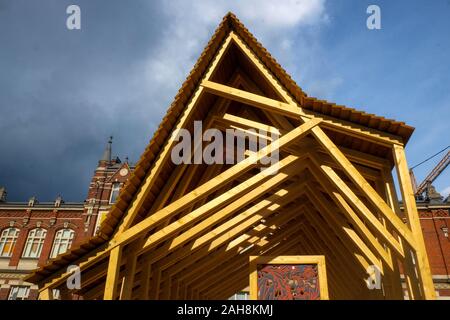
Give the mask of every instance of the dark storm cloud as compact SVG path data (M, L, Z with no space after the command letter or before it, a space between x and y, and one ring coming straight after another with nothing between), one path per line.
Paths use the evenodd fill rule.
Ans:
M292 31L300 24L313 24L322 21L324 0L286 0L274 6L271 0L232 1L226 0L167 1L55 0L28 1L22 0L0 0L0 186L6 186L10 200L26 200L34 194L42 201L53 200L60 192L65 200L84 200L90 178L110 134L114 135L113 152L123 158L128 155L132 161L137 161L175 94L222 17L230 10L244 18L250 28L260 31L269 49L283 48L285 42L278 36L288 29ZM69 31L66 27L66 9L71 3L81 6L81 31ZM281 59L282 64L290 59ZM290 35L298 32L285 32Z
M0 5L0 184L7 187L9 200L24 201L34 194L41 200L53 200L60 192L66 200L84 200L90 178L110 134L114 135L113 153L123 158L128 155L134 162L138 159L174 92L151 98L146 88L145 75L140 70L158 43L164 23L157 8L152 8L151 1L37 1L1 0ZM82 23L80 31L69 31L66 27L66 6L75 3L81 7Z

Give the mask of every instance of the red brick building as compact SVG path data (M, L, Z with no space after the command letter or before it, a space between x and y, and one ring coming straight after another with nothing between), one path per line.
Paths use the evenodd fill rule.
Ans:
M449 236L450 218L450 196L445 200L438 200L424 201L417 202L418 209L426 246L434 283L437 294L437 299L450 299L450 240Z
M78 203L64 201L60 196L51 202L40 202L34 196L26 202L8 202L6 188L0 186L0 300L9 299L37 299L36 286L23 282L21 278L35 268L44 264L49 260L64 252L73 245L77 245L94 235L99 226L118 194L120 189L129 177L133 167L126 161L122 163L119 158L111 158L111 147L112 141L110 140L90 182L86 200Z

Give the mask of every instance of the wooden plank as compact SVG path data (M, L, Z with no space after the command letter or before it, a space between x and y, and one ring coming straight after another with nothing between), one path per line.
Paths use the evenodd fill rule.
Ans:
M420 286L419 281L416 275L416 271L413 263L413 259L411 253L412 248L408 246L404 240L400 238L400 242L404 249L405 255L405 259L401 260L404 268L404 273L408 294L409 299L419 299L421 295L421 290ZM402 213L400 208L392 175L390 169L386 169L384 172L384 178L386 185L387 197L389 205L390 205L399 217ZM402 290L402 297L404 296L403 289Z
M267 244L263 247L250 251L244 255L232 257L228 260L224 260L222 264L216 268L211 268L208 272L204 274L205 281L200 282L190 282L192 287L197 288L209 296L214 295L215 291L224 291L224 283L228 283L230 278L234 275L241 273L242 278L248 279L248 273L247 275L249 255L258 254L281 254L294 245L298 243L296 236L285 240L282 240L274 246ZM230 298L222 294L215 298L225 299ZM227 278L227 282L223 280ZM235 282L232 286L236 286ZM298 227L297 232L300 230Z
M397 257L393 251L387 246L386 248L392 262L393 268L392 273L388 274L388 278L385 284L385 288L386 298L389 300L403 300L404 296L402 287L401 282ZM381 177L376 182L377 187L377 191L381 194L383 198L393 210L393 211L397 213L393 205L392 204L386 182L385 172L381 170ZM392 228L387 222L383 216L381 218L383 225L387 228L389 232L392 232Z
M125 268L125 273L122 282L122 288L120 296L120 300L129 300L131 299L134 281L136 269L137 258L137 254L144 240L140 239L131 245L127 254Z
M129 228L145 200L149 191L159 175L163 163L169 159L172 148L175 142L172 136L166 143L158 158L136 194L134 199L131 203L131 206L128 207L126 215L118 230L118 234ZM203 93L202 87L198 87L185 109L176 126L176 129L184 128L192 112ZM226 39L217 53L203 78L204 80L208 79L222 60L223 56L230 46L231 38L230 34Z
M261 108L268 111L277 113L281 115L285 115L293 118L298 119L300 113L299 108L283 102L235 88L229 86L206 80L201 81L201 86L208 92L222 97L246 104Z
M177 213L199 200L199 199L208 195L222 186L256 165L258 161L265 157L275 150L285 147L307 134L311 129L319 124L320 120L311 120L286 134L281 137L277 141L270 144L253 155L238 163L209 181L190 192L144 220L116 236L110 243L111 248L121 244L125 244L135 239L148 230L161 220ZM269 168L264 171L268 176L271 169ZM272 167L276 170L276 164Z
M365 235L369 238L373 238L370 242L378 246L379 244L364 225L358 218L351 208L344 199L344 196L364 217L366 222L368 222L377 232L399 255L404 256L404 253L402 248L398 242L394 237L362 202L336 173L333 169L324 165L319 166L329 179L337 188L340 192L334 192L332 193L337 202L349 216L353 217L358 224L358 228L362 230L366 230ZM387 252L383 249L379 253L388 264Z
M415 246L414 239L411 232L380 196L364 178L359 172L340 150L319 127L316 127L311 130L315 137L327 151L332 158L340 165L342 170L343 170L356 186L367 198L392 224L398 234L402 236L414 249Z
M284 102L299 108L299 116L305 121L310 118L315 118L323 120L323 125L330 129L363 139L381 144L390 147L393 143L403 145L403 141L401 137L396 136L346 121L323 115L319 113L308 110L302 109L298 102L293 99L287 91L264 65L236 34L232 33L231 36L233 40L241 50L250 60L265 78L272 87L280 96Z
M412 232L415 242L415 246L412 246L415 250L419 276L423 287L423 292L426 299L436 299L435 289L432 277L421 226L416 206L415 199L405 154L403 147L399 146L393 146L393 154L398 176L399 185L402 195L403 203L406 213L408 222Z
M252 167L258 161L272 151L274 147L269 145L255 154L241 162L224 172L214 179L210 180L207 185L203 185L199 187L160 211L160 216L168 216L167 211L175 213L169 210L175 207L175 212L178 212L199 198L201 195L205 196L218 188L217 184L222 185L224 181L229 181L246 169ZM151 221L145 220L141 222L146 224L145 228L140 225L134 226L140 229L138 233L135 229L128 231L127 235L121 234L121 241L113 240L110 242L110 246L106 249L102 247L98 249L94 256L88 258L88 260L80 263L80 268L85 268L97 261L108 256L110 250L117 246L131 241L150 228L162 218L155 218L156 214L149 218L153 218ZM279 139L277 147L281 148L292 143L293 140L298 139L305 135L311 128L317 125L320 121L312 121L297 128ZM54 286L64 281L71 273L65 272L58 277L45 285L43 289ZM202 188L200 193L198 188Z
M341 227L343 232L351 239L354 244L365 256L372 264L378 266L382 270L379 259L374 254L354 230L347 225L340 219L339 215L334 213L327 204L327 202L321 194L317 189L308 184L307 186L309 190L308 194L310 199L314 199L316 201L310 201L316 205L317 205L317 210L322 213L324 217L328 218L329 221L333 221L329 225L334 228L334 226ZM337 228L336 227L335 232L339 235L341 229ZM345 239L346 237L340 236L341 239Z
M351 277L347 272L343 272L340 270L348 270L350 273L352 269L339 269L339 260L333 253L329 246L326 242L322 240L323 236L318 233L312 231L309 224L305 224L305 226L303 229L303 235L306 237L305 242L308 242L318 248L327 258L329 266L334 268L338 271L335 279L340 281L340 287L349 292L357 292L360 285L355 281L354 277L356 277L358 273L353 273ZM320 282L320 286L322 290L322 282ZM319 281L320 279L320 273L319 275Z
M323 222L319 220L318 215L312 211L311 207L305 204L304 209L307 213L304 216L308 223L312 226L319 232L324 243L329 247L330 251L336 258L336 260L341 270L348 270L352 273L352 277L361 274L359 275L365 274L366 267L362 265L358 268L357 264L354 263L360 262L354 257L354 253L349 250L348 246L341 246L335 241L337 240L335 237L339 238L332 229L327 230L326 226ZM355 281L355 279L346 280L350 282ZM348 259L349 256L355 259L354 260Z
M277 164L281 171L268 181L262 182L267 179L265 171L258 174L221 195L199 208L191 212L159 231L149 236L143 246L142 251L147 251L157 245L163 239L168 237L178 230L179 232L196 221L201 217L206 215L216 208L220 207L233 199L239 197L238 201L234 201L225 208L220 211L219 215L227 216L233 213L243 205L247 204L262 193L289 178L289 174L284 172L284 167L288 168L288 166L296 163L297 157L293 156L288 156ZM193 237L197 232L202 231L194 227L195 232L185 231L186 241ZM182 243L176 243L175 248ZM262 184L258 186L259 182Z
M165 261L164 259L160 261L166 268L176 264L175 269L169 269L167 273L174 274L183 268L188 268L195 260L206 256L215 249L240 237L240 243L244 242L249 236L240 236L246 229L258 223L280 209L284 205L292 201L296 194L303 187L302 184L290 190L288 194L283 195L283 192L274 195L273 199L263 200L258 204L250 208L246 211L233 218L230 224L233 228L229 230L223 229L227 225L222 225L213 230L186 247L175 253ZM262 232L262 225L277 225L291 218L291 213L295 214L296 211L285 211L283 216L278 216L274 220L270 219L266 224L260 224L254 228L255 232ZM219 237L209 237L210 233L221 234ZM270 207L262 202L269 200L271 204ZM196 253L200 248L204 248L202 253ZM207 242L210 238L215 238L211 242ZM181 258L186 258L186 260L180 262ZM250 213L250 218L246 218ZM210 261L213 259L210 255ZM277 199L274 197L282 197ZM208 245L206 249L204 245ZM235 219L242 217L242 219Z
M149 296L148 297L149 292L151 273L151 265L149 261L145 261L143 267L142 267L140 283L140 290L139 299L142 300L148 300Z
M286 238L298 231L298 226L294 224L293 225L289 225L280 232L276 232L274 237L269 241L262 239L267 233L276 231L277 229L268 228L264 229L259 234L252 237L250 235L246 234L229 243L223 250L199 260L201 263L196 262L199 257L192 257L191 263L191 267L186 272L179 273L178 279L182 280L190 277L189 281L184 282L189 283L197 281L203 276L205 270L209 269L213 265L217 264L221 265L227 258L234 257L243 249L238 246L245 241L246 245L254 245L254 247L249 250L249 254L255 250L259 250L265 246L276 243L284 238ZM288 223L293 217L292 215L288 217L283 217ZM182 270L179 266L174 266L175 272L178 272ZM172 275L172 271L168 269L167 272ZM192 264L196 265L192 268ZM183 266L185 269L187 266ZM202 255L197 255L201 257Z
M275 226L283 224L293 218L297 212L297 208L290 209L283 212L283 215L279 215L273 218L268 219L266 222L257 224L250 233L244 233L247 228L253 225L265 218L267 218L269 211L272 215L275 211L268 208L265 215L257 216L242 223L213 240L209 244L206 248L204 247L199 253L195 247L193 252L188 257L186 254L186 259L181 262L177 262L175 266L168 269L166 273L174 274L190 266L197 260L203 257L209 257L209 263L214 262L214 258L220 261L221 257L213 258L208 254L221 246L227 245L223 250L224 254L232 250L236 247L246 242L256 241L260 238L259 234L263 235L272 231ZM253 240L249 240L252 234L256 236ZM179 257L177 257L176 262Z
M168 259L161 260L161 264L165 266L176 263L179 257L191 254L198 248L205 244L212 239L223 233L234 226L239 226L238 231L248 226L262 218L262 213L258 213L271 205L271 210L276 206L285 202L284 198L289 191L283 190L275 193L275 195L261 201L245 211L234 217L224 222L219 226L207 232L199 238L196 238L198 234L203 233L211 227L262 195L270 189L281 183L290 177L290 171L292 173L299 170L302 166L299 167L291 168L288 172L284 173L281 172L235 201L189 229L170 241L169 246L156 250L149 255L151 261L159 260L184 244L188 241L193 240L189 245L174 252ZM296 165L299 161L293 161L291 166ZM247 221L243 220L255 216ZM226 234L231 236L230 230ZM273 212L266 209L267 213Z
M152 275L150 283L150 288L149 299L152 300L158 300L160 292L160 291L161 270L158 264L154 264L153 266L152 264Z
M120 266L122 251L122 246L118 246L110 251L110 256L106 281L105 286L104 296L104 300L114 300L117 295L118 277L119 279Z
M39 293L38 300L53 300L53 294L52 289L48 288L47 289L41 290Z
M394 144L403 144L401 138L390 134L339 119L334 119L320 114L308 115L306 111L295 105L272 99L256 94L207 80L203 80L200 85L205 91L215 95L249 105L260 108L264 110L295 119L302 117L307 121L309 119L320 119L324 127L349 134L356 137L374 142L381 143L386 146Z

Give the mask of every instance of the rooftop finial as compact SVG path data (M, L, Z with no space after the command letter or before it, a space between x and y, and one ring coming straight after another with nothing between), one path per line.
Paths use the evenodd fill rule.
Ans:
M109 163L111 162L112 148L112 142L113 136L110 136L109 139L108 143L101 159L101 161L107 161Z

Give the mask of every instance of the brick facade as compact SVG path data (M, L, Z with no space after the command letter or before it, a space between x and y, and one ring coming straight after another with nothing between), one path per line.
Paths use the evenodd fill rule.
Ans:
M450 225L450 204L444 202L441 204L428 205L423 203L418 203L418 209L430 265L437 293L440 298L445 297L450 298L450 238L448 232Z
M7 228L17 228L19 233L11 256L0 256L0 300L8 299L13 286L26 286L30 287L28 299L37 299L37 287L28 283L23 283L21 278L35 268L43 265L50 259L52 249L54 245L55 236L58 231L64 229L70 229L74 231L72 246L77 245L95 234L100 222L111 206L111 192L115 184L120 189L129 177L134 167L127 162L122 163L118 158L111 159L111 141L104 155L95 170L88 189L86 201L77 203L65 203L59 196L55 201L39 203L34 197L27 202L8 202L3 190L3 195L0 199L0 234ZM41 252L38 258L23 257L29 233L34 228L43 228L46 233Z

